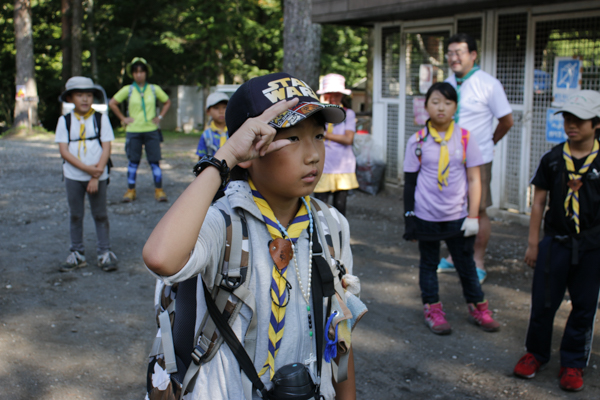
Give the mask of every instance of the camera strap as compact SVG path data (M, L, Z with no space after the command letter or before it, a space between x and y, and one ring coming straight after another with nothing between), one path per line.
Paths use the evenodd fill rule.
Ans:
M259 377L252 361L225 318L219 311L217 306L214 301L203 280L202 281L206 301L207 309L215 325L237 360L241 368L252 383L254 389L258 390L264 399L268 399L268 393L263 383Z

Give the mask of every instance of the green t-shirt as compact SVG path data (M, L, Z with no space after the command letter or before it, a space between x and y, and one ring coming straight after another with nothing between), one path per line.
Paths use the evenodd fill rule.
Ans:
M129 116L133 118L134 122L127 125L126 132L148 132L156 130L158 127L151 120L156 117L156 99L164 103L169 99L168 95L157 85L147 84L142 89L144 98L145 114L142 108L142 98L140 93L137 88L133 87L130 99L128 105ZM126 85L116 93L113 97L116 101L120 103L128 99L129 93L130 85ZM156 97L155 99L151 86L155 88Z

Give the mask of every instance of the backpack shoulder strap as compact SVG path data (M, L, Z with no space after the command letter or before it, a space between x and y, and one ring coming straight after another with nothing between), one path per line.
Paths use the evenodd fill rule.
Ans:
M100 145L101 147L102 145L101 134L102 118L102 114L99 112L95 112L94 115L94 121L93 119L94 124L95 132Z
M244 348L252 360L255 353L257 332L256 301L254 295L249 289L249 284L251 275L250 250L250 243L245 218L240 217L238 211L232 209L225 196L214 203L224 217L226 244L223 249L219 263L219 269L216 275L211 296L219 311L225 318L231 327L236 320L244 303L252 310L252 318L247 330L244 342ZM202 364L210 361L223 343L223 338L216 325L208 313L206 313L195 338L195 346L192 356L193 361L190 365L183 381L181 394L184 394L187 387L192 384L196 377ZM199 284L199 288L203 287Z
M427 135L427 130L424 128L420 130L414 135L416 135L417 147L415 151L417 157L419 161L419 163L421 163L422 151L421 146L422 148L422 142L424 142Z
M127 115L129 118L130 114L129 111L130 105L130 101L133 91L133 84L130 84L129 87L128 91L128 95L127 102L128 102L127 107Z
M72 113L69 112L68 114L63 116L64 117L67 131L68 142L69 144L71 140L70 135L70 131L72 119Z
M463 164L466 164L466 158L467 148L470 137L470 133L467 129L461 128L461 142L463 150L463 161L462 159Z

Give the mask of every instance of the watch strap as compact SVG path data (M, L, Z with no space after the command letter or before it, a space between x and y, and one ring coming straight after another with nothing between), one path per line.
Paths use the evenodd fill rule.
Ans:
M226 160L220 160L212 156L204 156L199 160L193 168L193 172L196 177L204 170L210 166L216 168L219 172L222 182L218 190L223 190L229 182L230 173L230 169L227 165Z

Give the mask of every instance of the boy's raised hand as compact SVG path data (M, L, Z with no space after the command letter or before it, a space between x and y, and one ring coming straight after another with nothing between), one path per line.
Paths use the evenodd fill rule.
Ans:
M247 120L244 123L227 141L221 150L229 152L236 161L230 167L242 162L251 160L265 155L269 153L281 149L292 142L285 140L273 141L276 134L276 130L267 123L283 112L296 105L299 100L296 98L288 101L280 101L264 111L261 115Z

